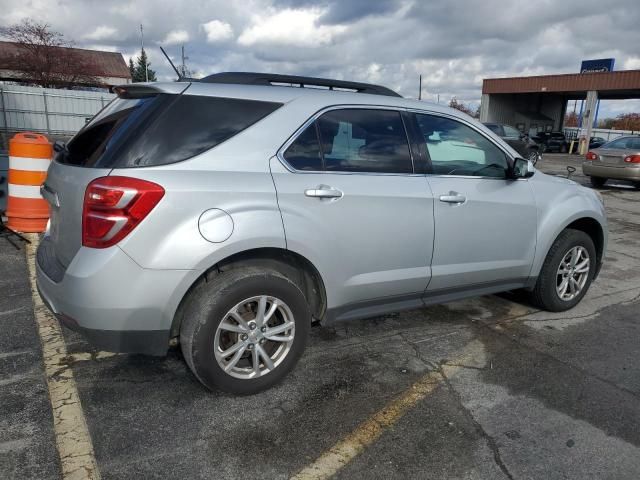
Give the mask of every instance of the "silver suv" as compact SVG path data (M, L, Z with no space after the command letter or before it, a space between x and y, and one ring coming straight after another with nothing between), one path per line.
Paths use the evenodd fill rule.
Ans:
M359 83L277 75L225 73L190 82L127 85L116 89L118 97L98 114L65 146L60 144L41 191L51 206L51 221L37 254L37 282L43 299L64 325L85 335L99 349L160 355L178 343L191 370L205 386L237 393L253 393L276 384L293 368L303 351L311 322L355 319L513 289L526 289L537 306L557 312L577 305L600 269L608 237L604 207L598 194L567 179L544 175L484 126L464 114L442 106L406 99L383 87Z

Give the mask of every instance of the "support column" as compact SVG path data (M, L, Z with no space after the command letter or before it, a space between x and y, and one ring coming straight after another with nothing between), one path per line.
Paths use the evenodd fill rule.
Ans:
M580 149L579 151L581 155L585 155L588 151L589 141L592 135L593 124L596 113L596 105L598 98L598 91L588 91L585 106L585 110L582 124L582 128L580 131ZM584 136L584 142L582 139Z
M488 122L489 120L490 95L488 94L482 94L481 100L480 111L480 119L479 117L480 122Z

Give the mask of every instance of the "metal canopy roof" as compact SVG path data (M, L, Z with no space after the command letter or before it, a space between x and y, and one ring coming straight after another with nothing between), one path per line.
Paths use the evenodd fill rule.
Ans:
M588 91L594 90L598 91L598 97L604 99L640 98L640 70L627 70L622 71L552 75L523 77L484 79L482 93L487 94L551 93L562 94L572 98L585 98Z

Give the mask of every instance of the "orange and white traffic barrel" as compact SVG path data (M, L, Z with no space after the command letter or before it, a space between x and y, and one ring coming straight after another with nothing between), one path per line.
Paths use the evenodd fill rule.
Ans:
M9 141L9 158L8 193L6 215L8 219L7 226L15 231L35 233L44 232L49 216L49 205L40 194L40 186L44 183L53 154L52 145L44 135L26 132L17 134Z

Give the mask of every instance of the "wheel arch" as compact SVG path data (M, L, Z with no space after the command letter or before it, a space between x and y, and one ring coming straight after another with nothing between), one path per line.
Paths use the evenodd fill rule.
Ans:
M596 248L596 257L597 265L594 279L596 278L600 270L604 253L605 242L604 229L600 223L594 217L583 217L573 221L564 228L566 229L572 229L581 231L587 234L593 241Z
M549 251L561 233L568 229L572 229L581 231L587 234L593 241L596 248L596 272L594 278L595 279L599 273L601 267L606 245L605 228L600 221L593 217L588 215L583 215L570 220L561 226L549 242L545 245L543 250L544 254L539 256L533 274L537 277L544 261L548 255Z
M324 316L327 305L326 289L321 275L313 263L300 254L287 249L272 247L265 247L247 250L235 253L218 261L198 277L191 285L183 296L174 315L170 331L170 339L179 336L180 328L182 322L185 304L192 291L203 282L209 282L214 280L218 273L235 268L246 266L260 266L278 271L293 281L300 287L308 302L314 319L320 319Z

